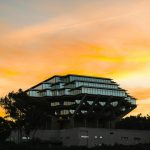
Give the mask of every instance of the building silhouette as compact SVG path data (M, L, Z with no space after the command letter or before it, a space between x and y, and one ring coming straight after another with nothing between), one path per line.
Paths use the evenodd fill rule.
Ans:
M43 122L43 126L39 128L34 137L44 140L48 141L54 144L61 144L64 146L83 146L90 147L101 146L102 144L111 145L117 144L130 145L134 145L140 143L146 143L150 142L150 131L129 130L121 129L115 129L115 124L123 117L136 108L136 99L128 94L126 90L121 88L118 84L111 79L107 78L69 74L64 76L54 76L32 87L25 91L29 96L43 100L46 99L50 103L50 107L51 111L50 117L45 124ZM10 139L16 139L18 133L14 132L10 135ZM26 138L29 139L29 137Z
M44 97L51 103L52 115L53 117L49 126L49 128L54 129L62 129L78 127L102 128L104 127L111 128L115 128L115 122L127 114L131 111L136 108L136 99L129 95L126 90L120 88L118 84L111 79L107 78L94 77L88 76L74 75L70 74L65 76L54 76L32 87L26 91L29 96L36 97Z

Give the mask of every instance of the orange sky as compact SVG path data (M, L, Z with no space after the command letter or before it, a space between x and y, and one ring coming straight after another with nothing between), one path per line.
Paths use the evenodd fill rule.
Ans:
M150 114L150 41L150 0L107 0L103 1L97 0L54 0L33 0L29 1L23 0L4 1L0 0L0 75L0 96L3 96L10 91L20 89L18 88L26 89L43 80L55 74L63 74L74 73L88 75L93 75L112 78L122 86L120 87L127 89L129 93L138 99L137 101L138 107L131 114L135 115L139 113Z

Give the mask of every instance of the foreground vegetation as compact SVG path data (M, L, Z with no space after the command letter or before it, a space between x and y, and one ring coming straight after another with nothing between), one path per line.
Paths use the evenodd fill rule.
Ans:
M51 144L45 143L36 143L32 142L34 143L27 143L29 144L25 143L18 144L12 143L6 143L0 144L0 150L148 150L150 148L150 144L140 144L132 146L117 145L111 146L102 145L101 147L88 148L86 147L79 147L75 146L69 147L53 146L49 145Z
M21 89L17 92L11 92L7 95L4 97L0 99L0 106L4 108L6 113L6 117L4 118L0 118L0 137L4 139L1 139L0 142L6 139L9 136L1 136L3 135L7 132L8 133L11 133L8 131L14 130L19 130L20 140L22 136L21 134L24 130L27 136L29 135L31 131L36 131L40 126L41 128L42 124L46 122L51 116L50 117L51 112L51 108L50 104L47 99L42 99L30 97L24 92ZM32 139L34 138L33 136ZM4 124L5 122L5 126Z
M121 121L116 124L116 128L122 129L126 129L139 130L150 130L150 117L149 115L145 116L143 116L140 114L136 116L131 116L121 119Z

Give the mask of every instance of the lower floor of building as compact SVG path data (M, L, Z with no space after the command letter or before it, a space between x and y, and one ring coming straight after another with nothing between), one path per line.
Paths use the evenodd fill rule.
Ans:
M150 131L140 130L135 130L117 129L97 128L71 128L73 129L53 130L42 130L32 131L28 137L24 134L22 132L21 139L23 141L28 139L29 140L33 138L37 138L43 141L49 141L50 143L57 144L64 146L70 147L71 146L83 146L91 148L91 147L95 147L103 145L113 145L117 144L126 145L135 145L140 143L147 144L145 143L150 143ZM18 141L20 136L19 137L18 131L13 131L10 136L8 140L17 142Z

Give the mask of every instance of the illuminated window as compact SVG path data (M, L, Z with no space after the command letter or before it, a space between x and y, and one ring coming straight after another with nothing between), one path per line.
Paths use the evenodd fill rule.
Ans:
M85 139L89 138L89 136L85 135L80 135L82 136L80 137Z
M93 104L93 101L87 101L88 104L91 105Z
M81 100L75 100L76 103L79 104Z
M76 110L70 110L70 112L72 115L75 111Z
M100 105L103 106L107 103L105 102L99 102Z
M125 111L127 109L124 107L120 110Z
M111 105L115 107L119 104L118 103L116 100L115 102L111 102Z
M82 113L84 114L88 112L85 110L81 110L81 114Z
M93 137L96 139L99 137L97 136Z

